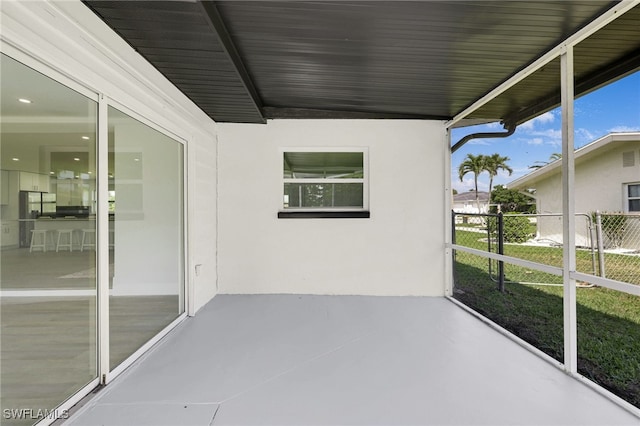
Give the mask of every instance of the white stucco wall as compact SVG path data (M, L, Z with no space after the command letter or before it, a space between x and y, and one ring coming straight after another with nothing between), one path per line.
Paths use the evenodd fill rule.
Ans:
M446 145L444 124L440 122L380 120L274 120L265 125L219 124L219 241L218 245L219 289L221 293L289 293L312 294L408 295L439 296L444 294L444 237L445 233L444 152ZM370 182L369 188L371 217L367 219L278 219L277 214L282 205L282 147L368 147Z
M35 2L0 2L2 41L2 51L27 65L43 71L65 84L77 86L96 97L100 95L108 102L123 105L140 116L185 142L187 161L188 204L187 279L191 297L189 311L194 313L216 294L216 225L217 215L216 192L216 124L83 4L78 0L73 1L51 2L42 0ZM153 249L138 244L137 256L153 256ZM195 265L199 265L199 275L195 273Z
M588 214L597 210L604 212L619 212L624 211L624 183L640 182L640 141L626 141L613 143L576 161L575 172L575 212ZM539 213L562 213L561 176L559 172L541 179L532 186L536 188L537 208ZM562 241L562 222L560 217L540 219L538 223L538 237ZM588 239L586 225L579 225L587 219L581 217L576 221L577 245L587 245ZM635 161L632 167L623 167L623 152L635 152Z

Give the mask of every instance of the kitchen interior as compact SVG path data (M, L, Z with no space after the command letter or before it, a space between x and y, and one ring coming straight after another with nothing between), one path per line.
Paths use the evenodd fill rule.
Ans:
M21 248L37 249L41 251L56 250L58 237L52 232L48 233L46 241L33 241L39 234L33 234L33 230L42 229L52 231L63 228L73 229L71 241L65 240L68 249L81 249L81 233L83 229L95 228L96 198L95 160L92 161L93 153L88 150L78 151L79 147L57 147L41 144L39 157L43 159L41 166L35 170L28 166L34 161L23 163L21 158L15 154L9 159L3 156L3 160L10 160L14 164L3 164L2 175L2 200L0 206L0 218L2 222L2 232L1 245L3 250ZM114 206L114 192L110 191L111 196L110 205ZM95 235L91 235L91 244L93 244ZM86 237L84 243L89 244Z
M80 142L75 145L59 145L55 143L56 135L49 135L21 133L6 135L3 128L2 152L2 198L0 206L0 215L2 230L0 241L3 257L1 290L83 289L95 288L94 272L74 279L68 279L73 274L95 268L96 214L95 135L86 133L74 135ZM30 144L19 144L24 138L29 138ZM41 137L42 143L32 144ZM65 134L64 138L71 138L70 134Z

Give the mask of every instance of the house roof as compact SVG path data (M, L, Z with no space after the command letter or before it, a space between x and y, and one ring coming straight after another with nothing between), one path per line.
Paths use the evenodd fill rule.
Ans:
M615 1L593 0L483 1L120 1L84 0L91 9L213 119L219 122L263 122L270 118L390 118L451 119L599 16L619 4ZM574 48L576 93L585 93L640 68L640 7L636 6ZM554 60L528 77L525 84L518 84L471 113L468 118L478 122L503 120L522 122L559 104L559 60Z
M453 195L453 200L454 204L457 203L461 203L471 201L475 202L476 198L476 194L475 191L467 191L469 192L460 193ZM485 191L478 191L478 197L480 202L485 202L489 201L489 193Z
M627 133L611 133L588 144L576 150L574 156L576 165L587 159L597 155L611 148L616 144L627 142L640 142L640 132L629 132ZM537 182L547 178L552 175L560 173L562 165L562 160L556 160L535 170L528 174L512 181L506 185L507 188L516 189L527 189L535 186Z

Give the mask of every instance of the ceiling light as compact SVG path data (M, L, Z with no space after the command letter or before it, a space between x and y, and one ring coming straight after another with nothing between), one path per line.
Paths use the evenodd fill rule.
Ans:
M138 162L141 160L138 158L134 158L134 161Z
M18 101L22 103L29 104L33 103L32 102L31 100L24 98L19 98Z
M12 157L12 161L19 161L19 158L14 157L13 159Z
M90 139L89 136L82 136L82 139L85 140L89 140Z
M74 161L80 161L80 158L76 157L75 156Z
M50 171L50 175L54 175L56 173L54 171Z
M92 172L90 171L88 171L87 174L92 174Z

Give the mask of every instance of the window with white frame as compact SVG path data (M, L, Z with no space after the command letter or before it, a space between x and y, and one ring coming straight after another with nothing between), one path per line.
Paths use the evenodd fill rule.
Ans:
M368 209L367 184L367 151L363 149L338 151L334 148L329 150L320 149L304 150L291 149L283 151L283 210L288 211L296 210L301 211L364 211Z
M626 212L640 212L640 183L625 184L626 189L625 193L626 197L625 208Z

